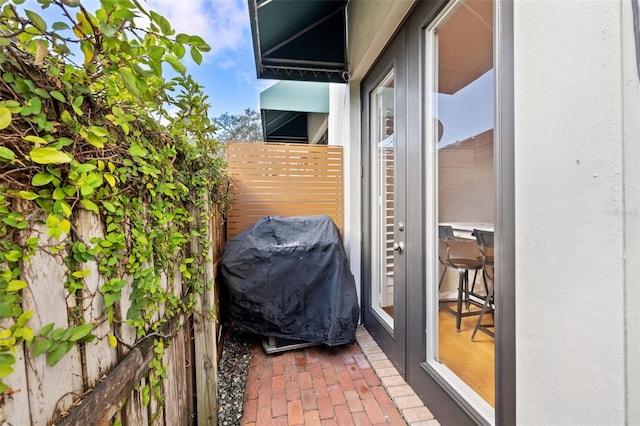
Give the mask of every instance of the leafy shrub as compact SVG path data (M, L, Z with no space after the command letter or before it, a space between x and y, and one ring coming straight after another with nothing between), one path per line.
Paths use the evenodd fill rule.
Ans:
M207 218L193 218L194 211L204 211L205 199L225 206L227 182L221 148L212 136L215 130L206 113L208 106L202 87L191 78L184 63L187 52L197 65L210 47L198 36L176 34L164 17L143 8L137 0L102 0L98 9L91 13L76 0L37 0L41 8L57 8L61 20L47 23L36 11L24 8L20 0L0 0L0 239L0 320L0 380L12 374L15 350L25 342L35 356L45 355L50 366L58 362L74 345L93 340L92 324L84 324L80 313L69 311L69 328L48 324L36 334L28 324L33 312L23 310L21 293L29 286L20 270L45 243L56 242L47 250L63 259L69 270L64 285L68 294L80 297L90 271L81 267L87 261L96 261L105 283L100 290L105 302L105 316L113 325L117 320L113 310L129 280L132 287L131 306L125 317L128 324L136 327L139 338L153 332L170 317L193 310L193 294L203 290L203 266L207 261ZM72 223L81 208L99 215L106 231L104 237L83 241L74 231ZM158 285L162 274L171 278L177 269L182 272L184 294L180 297ZM35 224L43 222L48 238L32 236ZM204 250L193 254L189 247L193 238L199 239ZM4 381L0 381L0 395L10 388ZM118 340L111 334L109 341L117 346Z

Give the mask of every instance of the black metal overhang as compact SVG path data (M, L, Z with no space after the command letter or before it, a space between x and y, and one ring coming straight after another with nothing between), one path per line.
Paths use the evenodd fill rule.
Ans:
M308 143L308 136L307 113L292 111L263 111L262 117L263 123L265 141L269 142Z
M349 78L346 63L346 0L248 0L254 50L258 78L280 80L292 80L343 83Z

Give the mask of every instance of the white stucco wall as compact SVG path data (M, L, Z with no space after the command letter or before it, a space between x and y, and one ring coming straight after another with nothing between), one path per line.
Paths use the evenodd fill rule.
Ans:
M621 12L622 1L515 1L515 107L516 275L517 417L519 425L619 425L625 424L625 252L624 155L624 131Z
M360 149L355 149L352 143L352 128L350 118L350 108L351 104L349 86L345 84L330 84L329 90L330 102L330 109L328 135L330 144L343 146L344 175L345 189L344 214L345 221L343 238L346 251L349 257L350 267L355 279L358 293L358 298L360 301L361 289L361 196L360 173L356 172L360 169Z
M403 0L399 1L385 0L350 0L347 5L348 25L348 60L350 79L350 85L358 84L369 70L371 65L377 58L384 47L388 42L414 4L414 0Z
M351 269L357 284L359 298L361 293L361 244L362 240L361 181L361 115L360 82L368 71L413 5L413 0L392 1L350 0L347 7L348 21L348 58L350 78L348 84L330 84L330 109L328 130L330 144L344 145L345 179L345 247L349 256Z
M626 287L627 363L626 367L627 381L627 425L640 425L640 286L638 282L640 275L640 199L640 72L636 61L640 55L634 40L633 11L630 2L623 2L622 17L623 77L624 103L623 128L625 169L624 173L625 185L625 225ZM640 1L634 0L638 6L640 11Z

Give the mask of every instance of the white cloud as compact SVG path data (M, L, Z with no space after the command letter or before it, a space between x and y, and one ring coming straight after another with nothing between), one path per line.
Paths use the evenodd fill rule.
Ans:
M270 80L260 79L256 78L256 76L254 68L247 70L236 70L235 74L235 78L238 83L244 86L251 87L257 94L277 83L277 80Z
M211 46L212 50L207 56L215 56L226 51L234 51L240 49L247 41L249 22L247 4L245 0L184 0L180 1L170 0L151 0L146 3L145 7L158 13L167 18L177 33L185 33L191 35L199 35Z
M257 88L260 92L263 91L272 86L278 82L278 80L270 80L256 79L254 75L253 80L253 86Z
M227 58L227 59L220 61L217 65L218 68L223 69L229 69L233 68L237 66L237 61L234 60L230 58Z

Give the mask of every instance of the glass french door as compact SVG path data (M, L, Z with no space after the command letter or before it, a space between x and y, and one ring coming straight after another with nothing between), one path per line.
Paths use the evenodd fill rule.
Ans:
M364 317L365 325L400 372L404 371L406 359L405 349L406 333L406 240L406 150L405 138L406 106L406 70L405 45L401 32L363 82L363 166L363 237Z
M371 143L370 147L371 181L371 234L372 238L371 257L371 298L370 305L373 310L389 329L393 331L395 311L394 306L395 271L394 266L395 251L399 251L401 242L395 242L394 230L395 222L395 160L396 156L395 131L395 115L394 70L391 70L384 78L371 94Z
M416 2L415 8L363 80L361 88L362 113L363 287L363 316L365 326L397 369L443 424L470 425L512 424L515 420L515 379L514 318L512 285L504 285L505 280L513 284L513 229L507 226L513 217L511 192L513 177L512 107L504 109L513 93L509 77L508 34L496 39L501 33L494 28L505 28L512 18L508 3L485 0L451 0L432 2ZM481 254L472 229L496 230L496 275L496 296L490 307L495 313L495 338L481 330L471 339L478 315L464 316L458 332L455 317L450 310L441 309L443 302L458 295L458 271L449 269L440 286L442 267L439 257L439 224L453 225L456 239L468 250L464 256L474 260ZM476 303L468 306L477 310L492 283L485 286L479 271L474 290ZM496 47L501 50L503 56L493 54ZM493 320L492 311L483 317ZM512 250L504 252L505 241ZM473 270L468 279L473 286Z
M494 182L494 138L495 81L493 62L493 2L489 0L459 0L450 3L426 31L427 61L426 101L427 133L425 139L427 146L427 200L427 222L428 260L431 272L427 281L428 294L427 333L431 338L427 345L427 361L471 407L490 423L494 421L495 391L495 341L492 333L477 332L482 319L482 326L492 325L493 301L489 300L489 316L484 315L483 306L493 285L492 279L484 283L482 271L469 270L467 287L461 283L458 268L442 268L443 253L457 251L453 257L477 262L482 256L474 230L494 232L495 187ZM439 226L451 227L454 235L446 244L439 237ZM460 305L460 294L465 301Z

